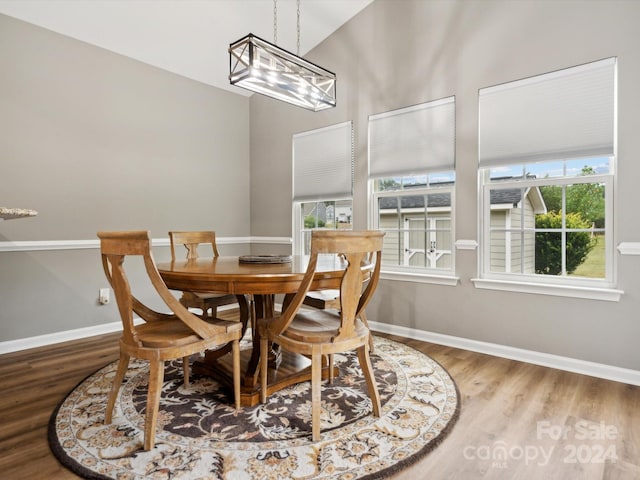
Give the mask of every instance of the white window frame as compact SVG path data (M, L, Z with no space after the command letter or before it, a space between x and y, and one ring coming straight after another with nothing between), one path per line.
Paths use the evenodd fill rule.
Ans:
M381 278L447 285L456 285L459 279L455 275L455 183L438 185L431 180L440 172L445 172L455 180L455 96L445 98L369 116L368 146L369 174L368 191L370 228L381 229L380 220L379 202L381 198L388 197L427 195L435 193L449 193L451 201L449 217L451 242L448 250L451 254L450 269L396 265L392 266L383 264ZM430 179L424 187L418 186L385 191L377 191L376 187L378 179L387 178L403 178L424 176ZM392 230L401 235L401 227ZM429 212L425 211L426 218L429 219Z
M294 234L293 241L293 253L296 255L305 255L305 234L313 230L305 228L304 223L304 218L302 214L302 205L308 203L321 203L333 201L334 202L347 201L351 201L351 211L353 216L353 198L329 198L321 200L297 201L293 201L293 230ZM335 214L335 218L334 229L338 229L339 223ZM344 228L351 231L352 227L348 228ZM351 220L351 225L353 225L353 217ZM318 229L327 229L322 227Z
M488 126L482 124L483 91L480 92L480 115L479 138L480 152L479 181L479 278L471 279L475 286L481 288L539 294L617 301L624 292L616 289L615 220L616 146L615 58L603 60L486 89ZM605 187L605 256L606 266L605 279L501 272L490 272L490 227L491 217L490 190L497 188L512 188L572 185L578 183L602 183ZM570 161L604 155L611 157L609 174L541 178L522 178L511 181L490 181L489 174L491 167L528 164L543 161ZM585 112L598 111L609 122L610 130L595 130L589 116L580 112L581 88L572 89L571 79L587 75L594 71L595 81L587 79L587 84L608 86L613 78L613 92L604 91L604 104L600 97L586 97ZM545 102L529 102L533 113L522 111L519 118L513 107L512 98L524 98L505 96L503 100L497 102L490 96L506 90L509 95L535 95L548 79L551 86L550 100L543 98ZM544 122L545 112L554 117L553 121L564 121L564 129ZM567 134L567 125L573 125L574 120L577 126L573 136ZM571 110L565 110L562 100L566 94ZM595 136L596 142L590 145L592 131L604 132ZM509 161L510 156L500 152L518 152L517 157ZM554 159L554 149L544 151L555 144L559 145ZM558 118L551 114L560 105ZM566 139L581 138L573 145ZM607 102L607 95L612 95L613 105ZM523 137L522 145L518 144L518 134ZM515 119L497 123L502 118ZM532 125L531 129L523 128L528 124ZM555 91L553 81L559 90ZM502 137L495 134L502 131Z
M353 122L348 121L292 135L292 212L293 252L296 256L305 254L305 233L309 231L304 226L304 220L302 214L302 205L308 203L350 201L353 214L354 150ZM337 220L334 228L338 228Z
M458 279L455 275L455 248L454 244L455 234L455 224L453 220L455 208L455 184L448 184L444 186L429 186L422 188L416 188L380 191L375 190L375 181L371 181L370 223L373 229L385 231L379 222L381 213L378 208L380 199L387 197L420 196L438 193L445 193L450 195L451 203L447 218L450 223L449 233L451 239L450 248L445 249L451 256L451 264L449 269L396 265L392 266L383 264L381 276L387 278L451 285L457 284ZM438 221L438 217L433 217L434 209L427 208L426 218L427 222ZM396 232L400 235L407 235L402 230L394 228L388 230ZM436 231L425 225L430 234L435 235ZM424 216L424 211L420 207L420 214ZM404 213L412 213L408 211Z
M486 178L490 174L487 168L482 173L485 179L482 186L481 203L483 210L481 217L482 233L482 246L480 258L482 263L482 278L502 282L521 282L527 284L546 284L552 286L576 287L580 289L612 289L614 285L614 269L615 251L613 237L613 214L614 174L608 174L581 176L571 176L549 179L519 179L511 181L490 182ZM529 274L517 272L491 272L490 265L491 258L490 249L491 228L490 221L492 207L490 203L490 191L494 189L527 188L550 186L576 185L580 183L599 183L605 186L605 221L604 232L606 271L604 279L589 278L572 276ZM530 229L522 228L521 232L532 232ZM562 229L557 233L564 233L568 230Z

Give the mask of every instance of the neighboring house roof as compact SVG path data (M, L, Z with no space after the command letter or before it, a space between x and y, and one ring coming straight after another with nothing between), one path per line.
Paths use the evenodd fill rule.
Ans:
M401 209L414 208L424 208L424 195L410 195L412 196L390 197L380 197L379 209L395 209L397 206L397 198L401 199ZM451 207L451 198L449 194L428 194L428 207Z
M418 208L424 208L424 195L409 195L398 197L380 197L379 209L393 209L397 208L397 198L401 199L401 209ZM491 190L490 197L490 205L507 204L517 207L522 198L522 189L518 188L500 189ZM427 194L427 200L429 208L446 207L451 207L451 195L443 193L436 193L432 194ZM546 212L546 207L544 201L538 188L527 189L526 196L529 197L533 205L535 213L542 213Z
M496 189L490 191L490 202L492 205L499 204L510 204L515 207L521 201L522 195L521 196L522 189L518 188L514 188L512 189L506 189L494 190Z

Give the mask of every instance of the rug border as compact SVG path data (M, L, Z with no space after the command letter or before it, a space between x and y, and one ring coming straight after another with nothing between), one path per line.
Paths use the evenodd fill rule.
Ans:
M394 464L382 470L360 477L360 480L380 480L396 474L421 460L430 452L436 448L446 439L459 418L461 410L461 395L457 384L452 376L444 366L430 355L420 351L413 347L393 339L383 336L377 337L385 340L398 343L419 353L426 356L443 370L452 381L456 395L456 408L447 424L440 432L437 437L425 444L423 448L409 457ZM111 361L87 375L70 390L58 404L50 416L47 433L49 448L59 462L74 473L88 480L113 480L112 478L98 473L85 467L67 455L61 446L56 434L56 418L59 411L69 394L77 388L89 378L115 362Z
M93 375L111 365L115 361L111 361L87 375L70 390L58 404L50 416L47 431L48 444L51 451L56 458L64 467L69 469L74 473L88 480L113 480L112 478L102 475L91 470L69 457L61 446L56 434L56 418L59 411L67 397L72 392Z
M445 427L436 438L429 442L421 449L411 456L383 470L369 474L358 480L380 480L396 474L423 459L429 453L440 445L448 436L451 430L458 420L461 412L461 396L458 386L453 377L444 366L430 355L424 353L406 344L402 344L406 347L410 348L427 357L441 368L446 373L453 383L456 395L456 408L449 421ZM381 336L378 338L383 338L398 343L402 342Z

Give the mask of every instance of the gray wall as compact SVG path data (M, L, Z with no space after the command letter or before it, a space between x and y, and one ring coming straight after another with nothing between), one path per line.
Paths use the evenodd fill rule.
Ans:
M353 119L356 132L356 179L354 205L355 228L367 228L367 115L452 95L456 95L456 239L478 239L477 171L478 89L611 56L619 58L618 173L616 208L616 243L640 241L637 192L640 175L640 115L640 35L636 27L640 21L640 1L527 1L485 0L481 1L377 0L309 54L307 58L337 73L338 107L325 113L311 113L257 96L251 98L251 214L252 236L282 236L291 234L291 137L294 133ZM457 273L462 281L455 287L441 286L383 280L367 315L373 320L411 328L640 370L638 311L640 307L640 256L618 256L618 287L626 292L619 303L475 289L470 279L477 276L477 251L457 251Z
M353 218L357 229L367 227L366 139L367 115L447 96L456 95L457 135L456 238L477 240L477 94L479 88L611 56L619 58L618 173L616 208L616 242L640 240L640 225L634 193L640 173L640 117L636 114L640 105L639 1L441 1L377 0L307 56L338 74L338 108L315 114L259 96L249 99L209 87L1 15L0 31L0 205L38 209L38 217L0 222L0 241L93 240L98 229L150 229L154 238L164 238L168 229L215 228L221 237L287 237L291 235L291 134L352 119L356 130L356 185ZM375 321L640 370L639 340L640 256L618 256L618 287L626 292L619 303L479 290L469 280L477 275L477 251L458 251L456 261L461 283L454 288L383 280L368 314ZM116 321L114 305L97 306L97 290L105 285L97 249L0 253L0 342ZM287 251L288 245L252 245L253 251ZM242 252L245 246L222 245L222 253ZM156 248L157 259L166 258L167 248Z
M36 209L38 217L0 222L0 242L96 240L97 230L149 229L153 238L166 239L168 229L215 229L220 237L246 237L250 236L249 194L249 99L199 83L0 14L0 206ZM0 342L118 321L114 302L104 307L97 304L98 288L107 286L99 259L99 249L80 250L0 252ZM242 245L220 245L221 253L233 254L250 248ZM167 259L168 249L162 246L154 251L158 260Z

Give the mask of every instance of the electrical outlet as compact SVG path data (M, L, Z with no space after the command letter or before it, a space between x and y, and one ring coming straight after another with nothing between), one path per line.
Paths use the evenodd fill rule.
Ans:
M108 288L101 288L99 291L99 303L103 305L105 305L109 303L110 299L110 289Z

